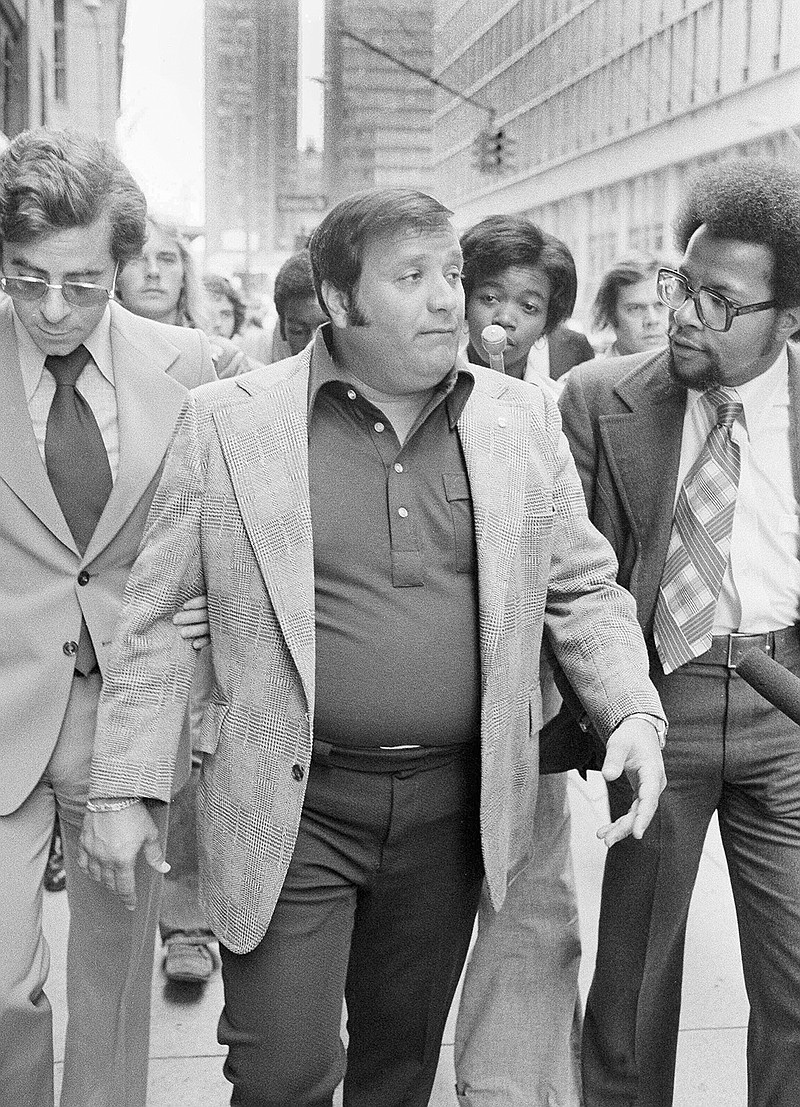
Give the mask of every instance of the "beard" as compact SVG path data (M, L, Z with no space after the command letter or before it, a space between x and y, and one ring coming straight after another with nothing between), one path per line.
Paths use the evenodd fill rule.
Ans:
M731 365L724 352L714 348L683 350L673 344L677 333L671 332L669 336L670 354L670 372L674 379L687 388L703 391L722 386L733 387L755 378L771 366L780 352L783 341L776 328L771 328L764 335L760 344L747 360Z

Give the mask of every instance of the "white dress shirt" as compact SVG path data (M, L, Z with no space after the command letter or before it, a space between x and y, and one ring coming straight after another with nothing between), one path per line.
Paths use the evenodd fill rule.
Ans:
M91 356L77 380L78 390L89 405L96 419L108 456L112 481L116 481L119 465L119 435L116 393L112 357L110 327L110 309L107 308L97 326L84 343ZM56 389L55 378L45 367L45 358L14 311L13 316L19 358L26 398L38 449L44 464L45 458L45 439L47 420Z
M800 504L795 493L791 449L788 355L785 347L773 365L761 375L735 389L744 411L734 424L731 433L740 450L741 467L728 564L717 605L713 633L761 633L797 623L800 604ZM699 454L710 431L711 419L704 405L700 404L701 391L689 390L684 421L676 499L687 473Z

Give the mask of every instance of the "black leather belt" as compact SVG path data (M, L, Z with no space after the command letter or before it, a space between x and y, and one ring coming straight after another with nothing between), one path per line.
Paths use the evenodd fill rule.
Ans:
M793 625L782 629L758 634L733 633L726 635L714 636L709 650L693 659L694 663L735 668L749 650L758 649L774 659L784 647L800 643L800 627Z
M378 773L431 768L478 750L477 741L438 746L388 747L350 747L332 744L322 739L313 740L312 761L357 771Z

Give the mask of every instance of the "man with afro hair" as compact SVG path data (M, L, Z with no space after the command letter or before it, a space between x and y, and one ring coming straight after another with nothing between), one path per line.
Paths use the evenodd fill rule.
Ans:
M672 1103L687 915L707 829L717 812L736 905L745 982L750 1005L747 1052L749 1107L789 1107L797 1102L800 1073L800 768L797 726L739 677L735 665L753 648L800 675L800 354L789 341L800 329L800 171L777 161L740 160L713 166L691 183L675 225L681 263L658 273L659 297L669 310L668 349L589 363L573 370L561 401L564 426L580 472L593 521L614 545L620 566L618 581L632 590L651 658L651 674L671 723L664 756L668 782L658 813L642 840L623 842L608 854L604 878L597 962L586 1013L583 1044L585 1107L665 1107ZM629 787L620 780L609 785L611 814L630 804Z

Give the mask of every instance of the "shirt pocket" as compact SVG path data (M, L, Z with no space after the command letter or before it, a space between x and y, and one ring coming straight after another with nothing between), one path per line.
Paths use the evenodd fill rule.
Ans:
M453 531L455 568L458 573L474 573L476 562L473 508L468 478L465 472L443 473L444 489L449 508Z

